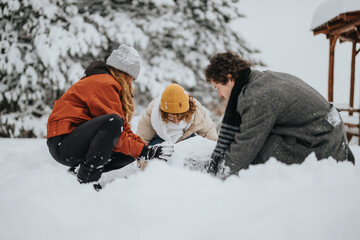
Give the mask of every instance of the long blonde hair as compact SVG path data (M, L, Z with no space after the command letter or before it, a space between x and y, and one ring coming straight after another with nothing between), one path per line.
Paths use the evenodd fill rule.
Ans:
M128 74L115 68L108 66L111 74L114 78L120 85L122 89L120 93L120 99L122 104L122 108L127 122L126 121L125 125L130 125L130 122L134 114L134 110L135 108L133 98L134 94L134 90L133 86L128 83L125 76L128 75Z

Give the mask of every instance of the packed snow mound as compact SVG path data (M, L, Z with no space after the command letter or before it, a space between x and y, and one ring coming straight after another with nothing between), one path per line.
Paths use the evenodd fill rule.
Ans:
M357 239L360 235L360 169L359 165L360 147L351 146L356 157L356 165L346 162L337 162L332 159L317 161L314 154L310 155L303 164L289 166L272 159L265 164L254 166L240 172L239 176L233 176L223 181L195 169L190 163L207 161L216 143L200 137L195 137L176 145L174 155L168 162L152 161L144 171L139 170L135 163L128 166L123 169L104 174L105 188L96 193L91 184L80 185L74 176L68 173L67 168L54 161L48 152L45 139L0 139L0 227L0 239L47 239L147 239L299 239Z

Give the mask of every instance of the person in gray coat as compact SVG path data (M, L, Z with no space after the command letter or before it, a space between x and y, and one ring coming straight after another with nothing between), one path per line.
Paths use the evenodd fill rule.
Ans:
M289 74L277 72L252 70L249 62L243 59L237 54L229 52L215 54L210 59L210 63L204 71L207 82L211 83L218 92L219 97L223 97L228 101L216 146L211 156L211 160L206 165L207 171L224 178L232 174L236 174L242 169L248 168L250 164L258 164L266 162L270 157L275 157L278 161L288 164L302 163L309 154L314 153L319 160L331 157L339 161L348 160L355 164L354 157L348 145L343 122L337 109L313 88L300 79Z

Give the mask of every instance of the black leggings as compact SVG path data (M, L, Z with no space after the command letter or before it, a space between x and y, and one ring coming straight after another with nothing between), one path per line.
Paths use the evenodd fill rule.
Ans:
M102 172L105 172L121 168L131 163L135 160L133 157L117 152L112 152L112 149L118 140L123 129L123 120L116 114L109 114L94 118L76 127L71 133L47 139L47 143L50 152L54 159L65 166L74 167L80 165L77 175L80 182L90 182L97 181L101 176Z

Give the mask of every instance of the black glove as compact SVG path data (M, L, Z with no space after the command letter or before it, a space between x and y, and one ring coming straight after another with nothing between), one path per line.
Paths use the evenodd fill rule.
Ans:
M219 163L221 159L217 159L211 158L213 159L210 159L208 163L207 163L205 167L206 167L207 172L215 176L216 176L217 173L219 169Z
M139 160L146 160L159 159L165 161L167 161L171 156L174 151L174 146L171 144L158 144L160 145L148 146L144 146L142 151L139 157Z

